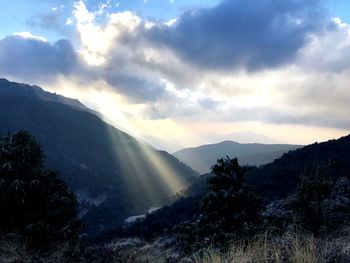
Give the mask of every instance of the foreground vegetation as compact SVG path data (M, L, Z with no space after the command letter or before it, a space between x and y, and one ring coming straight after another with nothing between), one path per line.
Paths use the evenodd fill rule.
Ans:
M268 233L255 237L248 241L237 241L233 244L229 245L227 249L220 250L209 247L195 252L189 255L183 255L172 246L159 246L159 240L150 243L140 242L138 246L134 244L127 246L116 247L112 245L92 248L88 248L84 257L74 261L67 259L66 255L69 248L67 244L61 244L45 254L40 256L32 251L23 240L15 236L2 237L0 241L0 262L18 262L25 263L34 262L59 263L72 262L106 262L125 263L129 262L142 263L169 263L174 262L181 263L249 263L253 262L260 263L284 262L297 263L319 263L350 262L350 234L347 229L337 236L321 238L316 238L311 234L300 233L292 231L284 234L283 236L275 236Z
M184 253L178 246L176 241L168 237L158 238L151 242L146 242L140 239L116 239L106 243L89 247L85 253L90 262L110 262L161 263L249 263L319 263L350 262L350 236L349 227L331 235L317 237L313 234L304 232L299 229L292 229L284 233L277 233L271 230L247 240L238 240L228 243L224 246L219 247L215 245L204 247L188 254Z
M256 237L248 241L234 242L227 250L223 252L210 248L202 250L193 256L193 262L198 263L248 263L253 262L260 263L279 262L302 263L321 263L344 262L350 262L350 234L347 230L338 236L320 238L322 237L315 238L313 234L300 233L292 231L285 233L282 237L271 236L268 234Z

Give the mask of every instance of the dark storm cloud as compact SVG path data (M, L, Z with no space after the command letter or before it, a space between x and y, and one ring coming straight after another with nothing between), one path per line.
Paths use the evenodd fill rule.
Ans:
M155 78L151 78L148 76L143 76L140 72L136 71L132 72L123 70L121 66L127 62L114 63L110 62L106 67L91 67L85 63L80 59L79 55L68 40L60 40L54 43L50 43L31 37L25 37L17 35L12 35L0 40L0 75L11 77L15 77L24 81L43 82L48 82L59 75L63 75L70 76L81 79L88 83L99 79L103 79L114 89L119 93L127 97L130 101L137 102L154 101L165 92L165 88L163 84Z
M121 94L125 95L130 101L137 102L145 102L154 101L165 93L165 88L163 84L154 80L151 80L134 74L130 74L132 75L109 72L108 71L103 74L106 74L104 78L110 86L111 86Z
M26 38L19 36L12 35L0 40L0 74L14 76L29 80L34 80L43 79L60 74L67 75L71 73L78 64L78 57L72 45L66 40L60 40L52 44L35 38Z
M299 50L306 44L308 33L320 30L322 26L323 13L318 0L225 0L215 7L200 9L184 13L173 26L166 25L156 26L145 32L147 38L154 43L173 49L184 59L200 67L218 69L227 69L243 67L249 70L256 70L264 68L275 67L291 61Z

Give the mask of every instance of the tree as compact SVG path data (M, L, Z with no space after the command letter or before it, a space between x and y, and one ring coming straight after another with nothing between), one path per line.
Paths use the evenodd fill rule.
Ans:
M43 170L43 164L44 156L40 146L28 132L24 131L16 133L0 138L0 233L4 234L13 233L18 234L27 240L30 246L43 248L48 247L58 242L68 242L72 244L77 244L80 224L76 217L76 199L74 195L63 181L59 179L58 173Z
M246 184L245 179L247 168L239 166L237 158L231 159L227 158L225 159L219 159L212 169L213 176L208 179L207 186L208 189L206 194L202 199L200 205L201 213L194 222L185 222L177 226L176 230L179 234L180 239L190 239L188 243L206 244L219 243L242 237L247 237L255 233L260 228L262 207L259 199L254 192L251 186Z

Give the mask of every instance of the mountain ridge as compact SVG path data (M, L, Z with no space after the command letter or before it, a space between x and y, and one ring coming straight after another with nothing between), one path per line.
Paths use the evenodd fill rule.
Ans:
M121 223L123 219L133 214L147 211L149 207L163 205L171 202L173 195L178 191L190 185L198 174L171 155L163 151L157 151L152 147L130 136L126 133L110 125L91 112L76 108L51 99L52 94L45 94L50 100L43 100L30 85L12 82L2 79L0 83L0 135L25 129L35 136L42 146L47 157L45 164L48 168L60 171L62 177L78 196L80 207L85 212L81 214L86 227L86 232L94 234L103 231L113 225Z

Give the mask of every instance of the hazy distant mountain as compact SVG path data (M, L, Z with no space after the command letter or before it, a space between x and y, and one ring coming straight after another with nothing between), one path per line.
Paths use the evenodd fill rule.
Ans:
M188 186L197 175L193 170L181 163L173 156L163 151L158 151L148 145L137 140L125 133L104 122L78 101L46 92L39 87L10 82L4 79L0 79L0 135L24 129L33 134L42 145L47 158L46 166L61 172L62 177L75 192L80 203L80 215L90 232L100 231L121 221L126 217L147 211L151 206L159 206L171 201L174 193Z
M237 132L229 134L223 134L225 135L214 133L206 133L202 135L203 139L204 139L209 142L228 141L234 141L240 143L251 143L272 144L281 144L283 143L279 141L269 137L263 134L252 132L254 131L239 131L241 132Z
M201 142L205 142L205 144L209 144L222 141L234 141L240 143L251 143L274 144L282 144L282 142L276 140L262 134L257 133L250 131L242 131L229 134L220 134L211 132L209 133L204 133L198 134L198 140ZM161 150L165 150L171 153L178 151L186 147L182 144L178 144L170 141L157 138L157 137L146 135L147 136L142 136L143 140L150 144L156 148Z
M232 158L237 157L242 165L260 165L268 163L280 157L283 153L302 147L299 145L277 144L259 144L257 143L243 144L232 141L224 141L219 143L200 146L192 148L188 148L178 151L173 154L174 156L200 173L205 173L209 172L211 166L215 163L217 159L227 156Z

